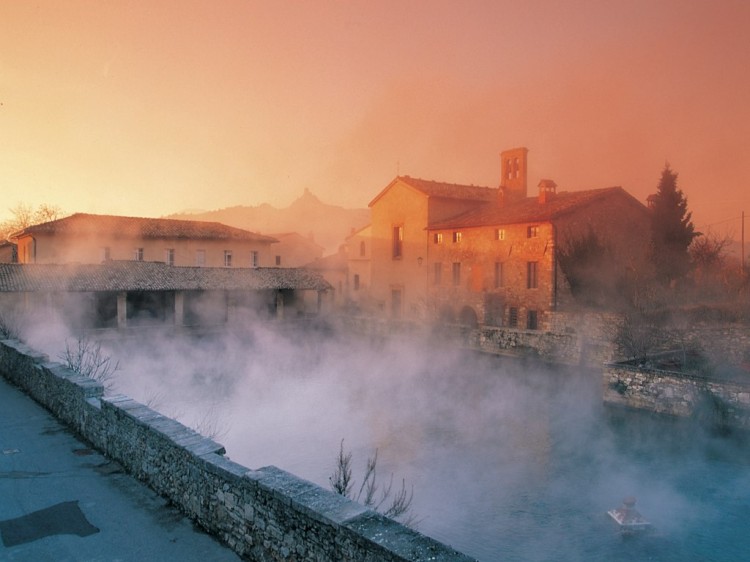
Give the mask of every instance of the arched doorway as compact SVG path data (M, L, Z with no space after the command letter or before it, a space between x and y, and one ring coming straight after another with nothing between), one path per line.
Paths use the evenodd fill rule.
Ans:
M476 313L470 306L466 306L462 308L459 317L459 323L463 326L471 328L476 328L478 325L478 318Z

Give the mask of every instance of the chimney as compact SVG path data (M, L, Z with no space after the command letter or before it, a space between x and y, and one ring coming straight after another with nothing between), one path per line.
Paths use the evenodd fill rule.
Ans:
M550 200L554 197L556 193L556 189L557 185L553 180L547 179L542 179L538 185L538 204L544 204Z
M527 157L528 149L523 147L501 151L501 176L499 194L499 204L501 205L521 200L527 198Z

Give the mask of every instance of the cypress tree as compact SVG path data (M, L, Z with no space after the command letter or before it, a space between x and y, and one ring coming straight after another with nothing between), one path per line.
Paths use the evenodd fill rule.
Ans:
M651 212L651 258L658 279L665 284L672 284L686 274L690 267L690 258L688 249L694 237L698 235L691 220L692 213L687 210L687 199L683 193L677 186L677 173L672 171L667 162L661 175L656 194L649 197Z

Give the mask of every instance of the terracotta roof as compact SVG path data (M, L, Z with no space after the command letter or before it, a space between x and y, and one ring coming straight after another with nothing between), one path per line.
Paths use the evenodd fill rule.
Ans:
M145 218L77 213L68 217L32 226L13 234L13 239L24 235L49 234L93 235L106 233L125 238L162 239L190 239L251 240L270 243L278 241L271 237L225 225L217 222L210 222L154 218Z
M169 266L161 262L113 261L102 264L0 264L0 292L80 292L149 290L156 291L179 290L256 290L273 289L326 290L331 287L318 273L298 268L219 268Z
M389 189L399 181L404 183L430 197L450 199L466 200L470 200L482 202L495 201L498 195L498 190L494 188L470 185L455 184L415 178L408 176L398 176L390 183L370 202L369 206L371 206Z
M554 195L544 203L540 203L537 196L528 197L520 201L503 205L485 205L452 218L443 220L429 225L428 230L434 230L456 228L465 228L496 225L551 221L568 213L577 211L586 206L598 200L615 195L623 196L642 208L645 212L647 208L620 187L605 188L572 192L561 192Z

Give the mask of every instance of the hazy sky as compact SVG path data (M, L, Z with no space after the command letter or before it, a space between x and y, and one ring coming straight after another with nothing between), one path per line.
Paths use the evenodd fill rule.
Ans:
M42 1L4 0L0 4L0 220L18 203L55 203L67 211L156 216L185 209L214 209L235 205L287 205L308 188L328 203L363 207L398 173L438 180L494 186L499 183L499 151L516 146L529 147L531 188L545 177L570 190L621 185L641 200L654 191L666 160L677 171L698 228L714 222L739 234L739 211L750 212L750 73L750 2L729 0L393 1Z

